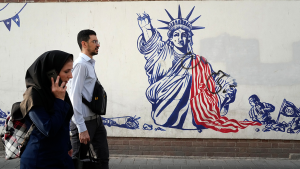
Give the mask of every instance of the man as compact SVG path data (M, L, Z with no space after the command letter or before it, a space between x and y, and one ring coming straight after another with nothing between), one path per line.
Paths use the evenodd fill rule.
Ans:
M83 96L87 101L91 102L95 83L97 80L97 78L94 67L95 63L93 56L98 54L98 50L100 45L95 32L91 30L83 30L78 33L77 39L78 43L81 50L79 57L75 60L72 72L74 78L70 82L70 91L69 91L72 104L73 104L74 112L70 126L71 131L72 135L71 141L73 150L72 158L78 158L80 152L80 158L85 157L87 153L89 147L89 143L91 143L94 149L98 162L102 167L104 169L108 169L109 155L107 139L107 133L105 128L102 122L101 116L97 115L90 110L82 101Z
M151 115L155 124L165 127L181 129L197 129L200 133L202 129L209 128L223 133L236 132L250 125L262 125L256 122L242 122L222 116L222 111L226 114L229 108L229 104L234 101L236 92L236 84L233 79L226 74L215 73L210 65L205 58L198 56L193 53L193 42L192 38L193 34L192 30L203 29L205 27L195 26L192 25L200 16L190 21L189 20L194 8L190 12L185 18L182 17L180 6L179 6L177 19L174 19L166 9L166 11L171 21L160 21L169 26L158 29L167 29L168 40L164 42L158 30L153 28L150 17L147 13L142 14L138 14L138 24L142 32L138 39L137 46L139 51L146 58L145 70L148 77L149 86L146 92L146 97L152 105L152 110Z

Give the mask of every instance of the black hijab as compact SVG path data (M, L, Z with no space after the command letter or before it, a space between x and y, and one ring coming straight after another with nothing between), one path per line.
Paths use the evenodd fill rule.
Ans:
M24 100L20 103L20 109L22 113L23 119L31 109L32 107L36 106L40 106L44 107L47 113L52 114L54 113L53 107L55 98L51 91L51 82L48 78L46 73L54 68L58 75L59 73L70 56L73 61L73 55L62 51L55 50L46 52L37 58L33 64L29 67L26 73L25 79L26 87L27 89L23 95ZM66 93L64 101L68 103L70 107L66 120L70 120L73 114L73 108L69 97L67 91Z

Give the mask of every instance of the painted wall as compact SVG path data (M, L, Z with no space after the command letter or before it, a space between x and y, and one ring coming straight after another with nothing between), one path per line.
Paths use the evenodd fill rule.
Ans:
M27 69L39 55L46 51L57 49L72 53L76 58L80 52L76 40L77 34L81 29L94 29L101 44L99 54L95 58L97 75L108 94L108 102L107 115L102 117L109 136L130 137L208 138L287 139L300 141L300 100L298 94L300 90L300 78L298 72L300 68L300 17L300 2L271 1L265 2L207 2L192 1L188 2L122 2L68 3L0 4L0 40L0 122L3 122L13 103L22 100L22 95L25 90L24 78ZM167 32L174 29L169 38ZM181 55L177 49L182 52L191 54Z

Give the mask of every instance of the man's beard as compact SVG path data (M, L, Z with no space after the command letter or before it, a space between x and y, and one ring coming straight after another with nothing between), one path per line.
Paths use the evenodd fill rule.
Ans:
M99 53L94 52L90 52L91 55L94 56L92 55L97 55Z
M93 50L88 50L91 56L92 55L93 56L99 54L95 52L96 49Z

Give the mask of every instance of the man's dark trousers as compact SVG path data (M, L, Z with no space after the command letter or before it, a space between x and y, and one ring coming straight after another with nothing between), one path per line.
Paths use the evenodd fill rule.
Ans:
M99 118L88 121L85 121L86 126L90 137L90 143L92 144L94 151L96 154L98 160L101 164L102 168L100 169L108 169L109 167L109 153L107 139L107 133L105 128L103 124L101 116L97 116ZM73 152L72 158L78 158L79 156L79 151L80 153L80 157L82 158L86 157L88 150L89 144L85 145L85 144L80 143L79 137L78 130L75 124L71 121L70 127L72 135L71 140Z

